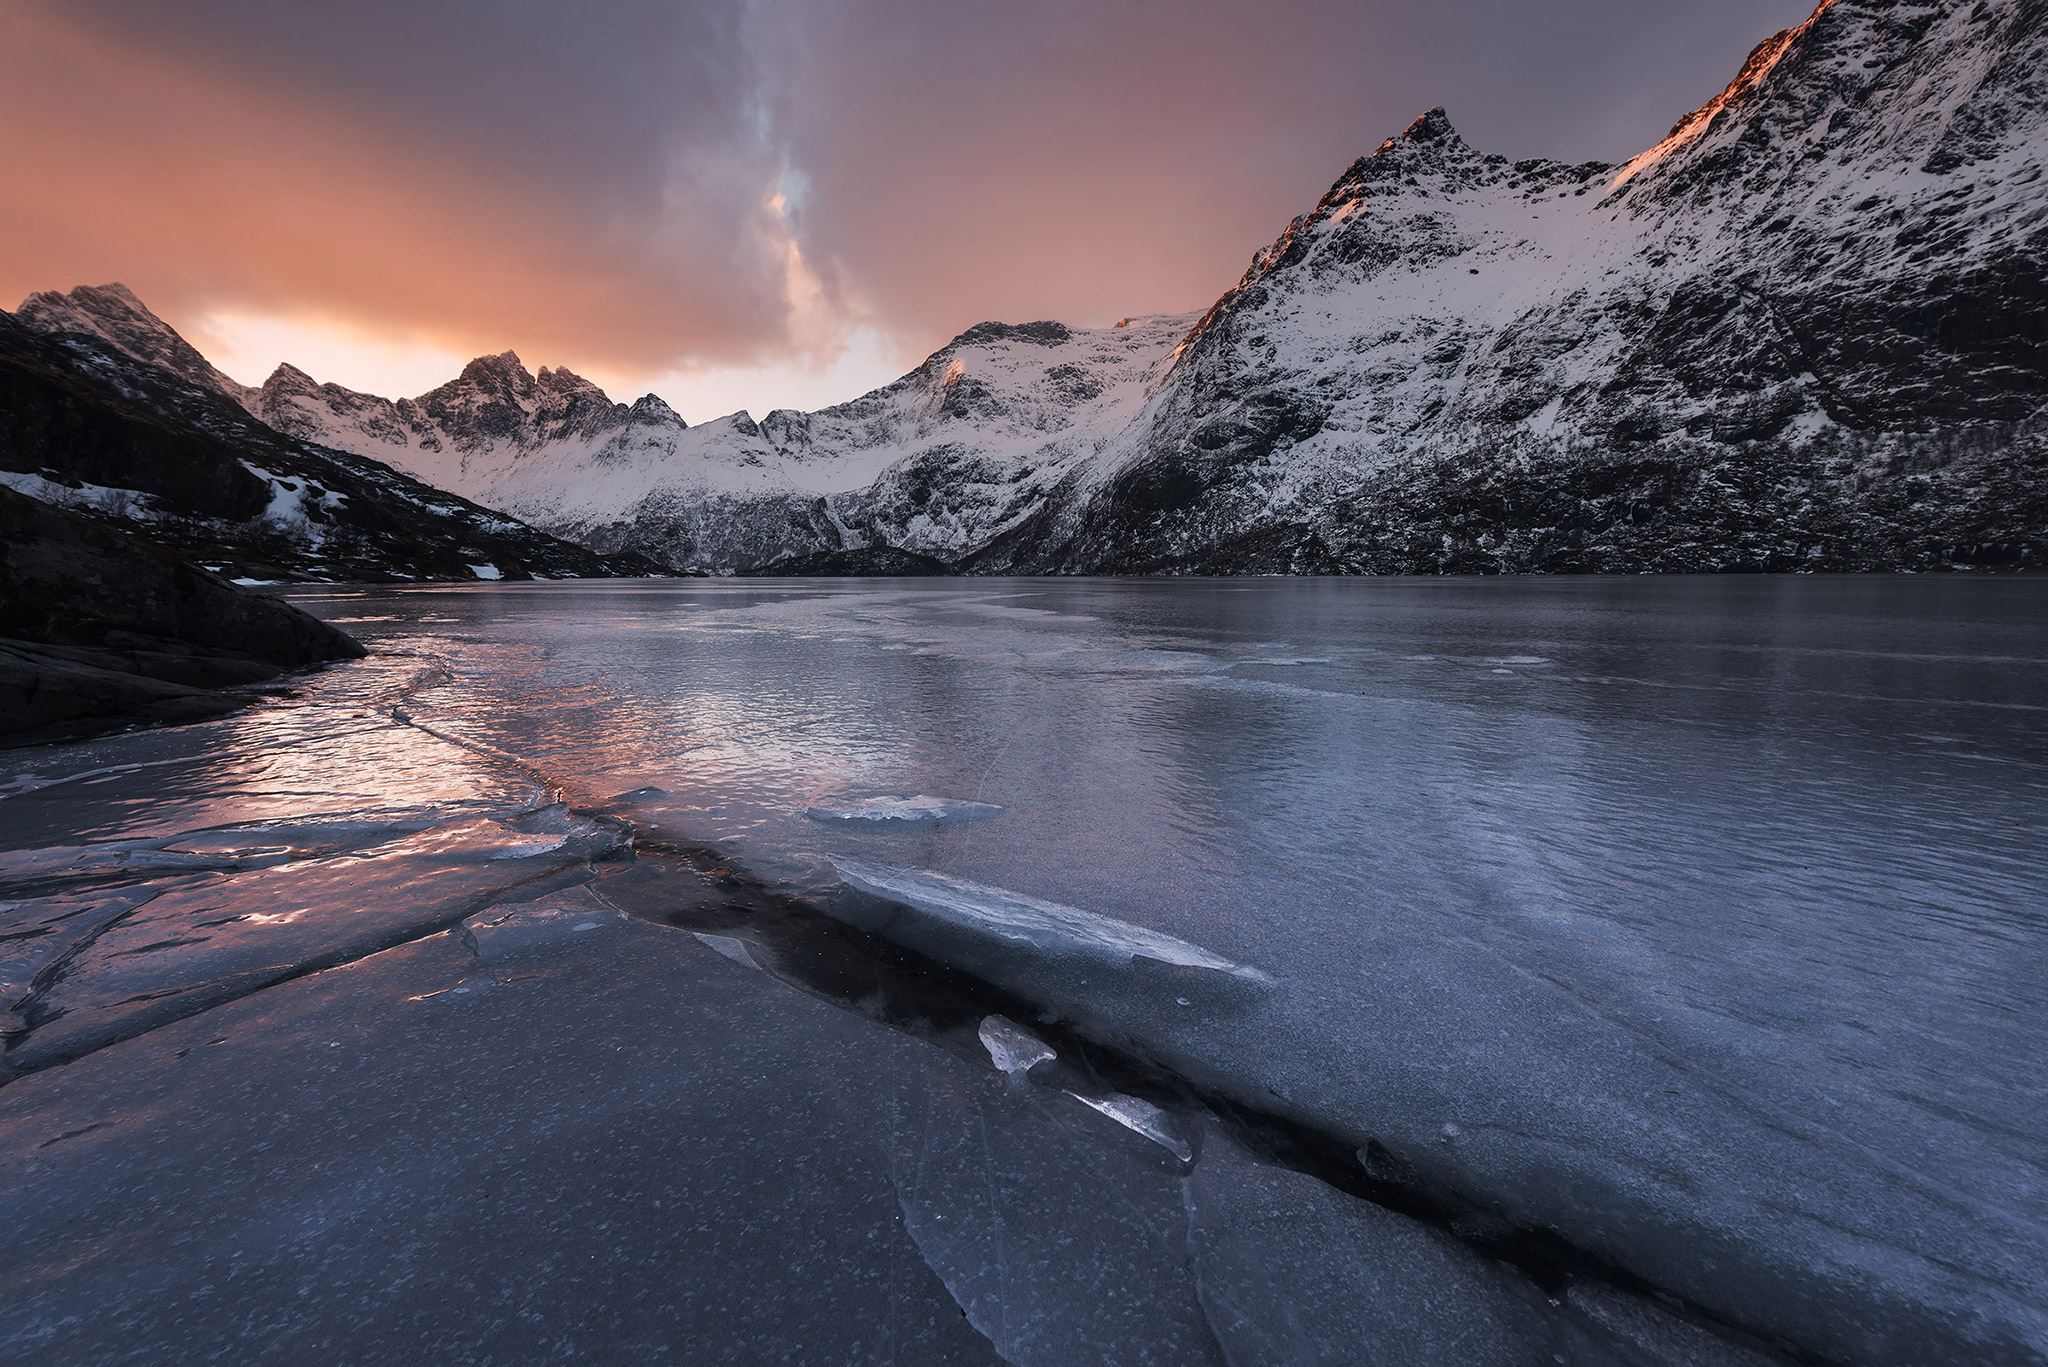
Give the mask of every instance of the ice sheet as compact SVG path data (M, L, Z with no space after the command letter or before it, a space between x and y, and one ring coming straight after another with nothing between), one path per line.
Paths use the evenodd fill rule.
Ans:
M822 904L984 977L1041 1012L1119 1041L1237 1105L1287 1115L1499 1220L1544 1230L1683 1297L1836 1361L2038 1361L2048 1354L2048 1168L2036 1135L2048 1098L2048 853L2048 586L2035 579L1630 580L554 585L332 594L374 643L409 716L490 750L467 750L337 696L191 731L232 740L223 753L180 757L148 735L0 774L7 845L87 845L309 818L487 820L529 804L537 772L578 800L657 787L653 837L705 854L703 897L721 897L717 859L758 890L757 907ZM994 823L816 823L801 814L826 793L969 794L1005 809ZM1266 984L1129 950L1134 929L1273 976ZM12 899L109 896L156 874L112 869ZM888 893L852 893L830 860L847 856L912 881ZM1327 660L1298 668L1236 667L1248 659ZM209 858L265 853L167 843ZM1057 1097L1081 1123L1117 1127Z

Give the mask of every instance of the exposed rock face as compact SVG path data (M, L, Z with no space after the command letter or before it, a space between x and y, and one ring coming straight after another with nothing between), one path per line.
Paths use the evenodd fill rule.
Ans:
M220 715L248 703L249 695L206 691L224 686L251 685L321 661L359 657L364 650L345 633L288 604L241 589L147 541L0 488L0 745L76 735L134 722L177 722Z
M337 579L484 578L638 573L654 567L647 561L617 564L367 460L286 437L256 420L217 388L187 381L182 372L126 352L133 339L175 359L182 340L134 303L132 295L112 289L73 292L91 303L113 302L142 315L117 326L100 313L95 331L38 332L0 314L0 485L87 516L140 530L152 540L243 577ZM32 299L43 321L74 322L46 295ZM108 332L130 340L112 346Z
M83 330L233 397L280 431L370 457L602 551L643 551L673 567L718 570L880 562L835 554L891 547L971 572L1375 572L2035 567L2048 554L2048 0L1826 0L1807 23L1761 43L1730 87L1625 166L1508 160L1472 150L1438 109L1351 166L1202 318L1150 318L1090 332L1048 323L973 327L895 384L821 413L738 414L691 428L651 395L628 408L563 369L530 374L511 353L478 359L441 390L397 403L316 383L286 366L255 392L224 380L123 290L34 297L24 317Z

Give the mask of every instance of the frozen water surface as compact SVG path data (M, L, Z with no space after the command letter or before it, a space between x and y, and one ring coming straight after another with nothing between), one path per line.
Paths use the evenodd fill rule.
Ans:
M2048 584L2024 579L507 583L300 596L380 652L307 681L300 698L206 725L8 755L0 770L0 993L19 1181L4 1198L15 1271L41 1289L0 1312L0 1347L87 1342L90 1303L114 1286L183 1296L221 1275L46 1247L54 1221L92 1248L146 1247L145 1215L100 1192L127 1152L212 1200L271 1160L180 1167L178 1133L258 1137L231 1098L301 1077L283 1045L351 1012L391 1073L394 1135L441 1107L501 1146L448 1149L449 1163L544 1170L525 1115L572 1127L582 1077L653 1107L662 1133L751 1134L748 1162L787 1177L829 1151L867 1175L786 1199L822 1232L810 1262L762 1232L756 1294L802 1296L808 1275L760 1269L860 1266L870 1181L893 1213L873 1246L877 1281L831 1291L834 1358L894 1294L948 1307L965 1360L1750 1362L1779 1350L1883 1363L2048 1361L2048 1048ZM341 1161L312 1124L292 1132L309 1210L356 1210L362 1259L433 1257L361 1207L372 1159ZM615 1122L605 1170L618 1191L681 1183L745 1226L776 1183L667 1167ZM590 1208L570 1240L620 1277L671 1255L647 1212ZM723 1244L690 1254L701 1307L757 1348L787 1327L749 1318ZM833 819L882 793L1000 807L995 820ZM980 1027L999 1010L1058 1055L1010 1077ZM903 983L952 967L1001 995L948 1016ZM1163 1090L1092 1077L1073 1040L1098 1040L1156 1070ZM895 940L915 956L825 972L818 948ZM1095 1105L1108 1098L1183 1147L1190 1162ZM542 1060L513 1083L461 1051ZM613 1056L659 1036L660 1069L639 1073ZM218 1259L256 1237L208 1213ZM206 1044L246 1018L243 1060ZM685 925L697 936L619 919L612 906Z

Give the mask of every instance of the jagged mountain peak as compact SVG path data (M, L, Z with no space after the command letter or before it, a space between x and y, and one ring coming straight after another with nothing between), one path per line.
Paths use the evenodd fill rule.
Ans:
M1635 203L1705 202L1773 193L1790 177L1805 181L1825 195L1830 183L1875 175L1900 178L1900 190L1911 190L1914 171L1936 176L2001 155L2026 161L2027 139L2013 135L2048 113L2048 7L2039 0L1979 0L1975 3L1903 3L1899 0L1824 0L1804 23L1763 41L1724 91L1675 124L1669 136L1619 169L1614 182Z
M551 368L543 366L538 373L536 383L541 390L567 395L593 395L608 402L608 397L600 387L564 366Z
M118 281L99 286L78 286L68 292L44 291L29 294L15 314L25 325L44 333L73 332L95 337L136 358L168 370L192 382L242 400L253 392L218 370L176 331L147 308L131 289Z
M1448 143L1462 143L1462 139L1453 126L1443 106L1436 106L1417 117L1398 137L1381 146L1383 151L1397 142L1421 144Z
M680 429L688 426L669 404L657 395L650 393L642 396L631 405L630 413L634 422L645 424L671 424Z
M1015 341L1044 346L1058 346L1068 342L1073 331L1062 323L1044 320L1019 324L1009 324L998 321L985 321L967 329L955 337L934 355L943 355L958 347Z
M509 393L522 398L531 397L535 384L535 376L527 370L515 351L509 349L501 353L476 357L466 364L454 384Z

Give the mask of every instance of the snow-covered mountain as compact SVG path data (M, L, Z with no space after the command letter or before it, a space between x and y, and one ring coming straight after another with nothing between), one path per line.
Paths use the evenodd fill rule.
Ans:
M1028 523L976 558L982 569L1382 570L1823 568L2041 563L2048 551L2048 196L2048 5L2032 0L1908 4L1829 0L1805 24L1762 43L1727 90L1622 167L1509 161L1468 148L1439 109L1356 163L1270 246L1194 330L1142 416Z
M902 564L906 550L966 572L1278 572L2036 566L2048 559L2048 11L2045 0L1826 0L1805 24L1761 43L1729 88L1625 165L1513 162L1469 148L1438 109L1348 168L1205 315L1136 319L1105 330L985 323L962 334L898 382L837 408L687 424L653 395L624 406L564 368L529 373L512 353L476 359L448 386L396 402L317 383L288 365L252 391L221 375L119 286L32 297L19 318L45 330L83 331L228 396L284 434L357 453L601 551L639 550L677 567L719 570Z
M248 401L253 412L279 431L383 460L420 478L602 550L644 550L678 567L741 568L850 547L895 546L950 560L979 546L1038 509L1052 488L1136 416L1161 366L1194 318L1129 319L1113 328L1081 332L1056 323L984 324L960 335L905 378L850 403L812 413L776 410L757 423L744 412L691 428L656 396L615 405L595 386L562 368L530 374L512 353L475 359L454 382L414 399L394 402L315 382L283 366Z

